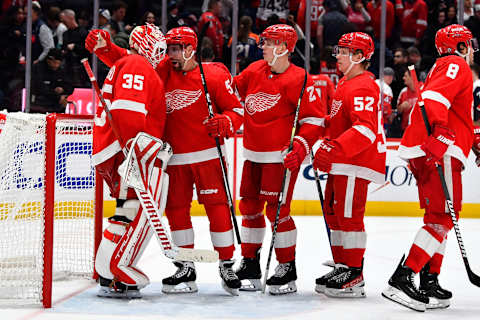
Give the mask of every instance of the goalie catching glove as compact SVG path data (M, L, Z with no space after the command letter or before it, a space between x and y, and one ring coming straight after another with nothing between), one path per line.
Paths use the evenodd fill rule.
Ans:
M234 129L233 124L229 116L222 114L216 114L211 118L209 118L204 121L209 135L213 137L227 138L234 135Z
M433 165L442 159L449 146L455 142L455 135L453 131L447 127L439 125L434 125L432 133L427 139L425 143L420 148L425 152L426 156L426 166Z

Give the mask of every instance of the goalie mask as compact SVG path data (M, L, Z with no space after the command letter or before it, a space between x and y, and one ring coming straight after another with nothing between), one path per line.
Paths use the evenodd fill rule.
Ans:
M167 46L165 39L162 33L158 27L152 24L145 24L147 25L139 26L135 27L132 32L129 39L129 44L131 48L135 49L138 53L146 58L155 69L157 66L164 58Z

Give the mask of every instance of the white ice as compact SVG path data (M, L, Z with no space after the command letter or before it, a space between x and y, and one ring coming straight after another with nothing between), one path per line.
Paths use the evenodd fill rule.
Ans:
M368 237L364 271L367 298L363 299L332 299L313 292L315 278L331 270L320 263L332 259L322 217L295 217L294 218L298 230L297 253L298 293L284 296L271 296L267 294L243 292L237 297L228 296L221 287L218 274L217 264L197 264L197 280L199 292L195 294L179 295L166 295L161 293L161 279L172 274L176 268L161 253L157 243L152 239L138 266L151 278L151 285L143 289L143 299L128 301L100 298L96 296L97 288L94 282L82 280L55 282L53 290L53 307L49 310L38 308L0 308L0 319L206 319L355 319L480 319L480 289L472 285L468 280L454 233L450 233L440 281L444 287L454 292L450 308L417 313L388 301L380 296L404 251L408 250L422 222L421 218L398 218L366 217L366 226ZM462 234L473 270L480 274L480 254L478 247L480 236L480 219L464 219L460 221ZM196 216L193 220L196 233L196 248L211 248L207 218ZM266 261L270 239L267 234L262 253L262 269ZM271 273L277 263L272 260ZM239 261L239 249L235 255Z

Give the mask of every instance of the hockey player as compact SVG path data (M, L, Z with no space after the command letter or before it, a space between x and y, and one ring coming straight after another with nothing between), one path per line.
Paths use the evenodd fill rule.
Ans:
M95 266L100 278L100 287L99 296L129 298L140 297L139 290L149 284L149 279L136 265L151 235L147 220L143 214L134 190L127 187L118 172L119 166L125 159L122 149L130 147L126 143L140 132L145 132L156 138L162 138L164 129L166 116L166 106L164 98L164 86L154 69L163 58L166 50L166 40L156 25L137 26L132 32L129 40L132 54L117 60L110 70L104 83L102 91L112 115L114 125L120 129L120 137L116 136L108 120L103 106L98 106L95 118L92 161L109 187L111 196L116 199L118 207L114 216L109 219L109 224L105 231L96 256ZM161 172L157 165L152 174L152 186L160 178ZM158 196L161 190L157 190Z
M261 44L263 51L263 60L253 63L234 79L237 90L245 104L244 142L244 161L240 193L241 197L240 206L242 217L242 261L240 267L236 272L240 280L247 280L251 283L242 288L251 291L261 290L260 282L261 274L259 259L259 253L265 233L265 220L262 212L266 204L266 215L273 225L277 209L279 192L281 187L284 168L290 170L291 176L286 188L286 202L281 208L275 244L276 257L279 263L274 274L267 282L270 294L282 294L296 291L295 281L297 278L295 260L296 237L297 231L293 220L290 215L290 204L295 183L300 166L319 134L323 132L325 106L316 106L323 103L314 88L311 76L307 77L306 87L301 102L298 125L291 152L286 154L297 104L305 77L305 70L289 63L289 53L294 52L297 36L293 28L287 25L279 24L268 27L261 35Z
M436 32L435 45L440 56L428 74L419 99L423 100L433 134L428 136L418 103L413 107L410 123L403 136L399 150L400 157L408 161L413 174L417 181L420 205L425 210L424 224L417 233L406 260L402 259L389 281L389 287L381 294L386 298L417 311L424 311L431 308L445 308L449 306L449 300L452 296L451 292L442 288L438 281L448 234L453 225L451 217L446 209L445 198L439 176L436 170L435 163L441 164L444 172L445 179L456 214L461 210L462 192L461 174L473 142L472 98L472 76L469 64L472 60L474 50L471 43L472 34L466 27L458 25L449 25ZM414 276L420 272L420 286L418 290L414 283Z
M158 65L157 72L165 83L165 95L167 107L167 119L163 140L168 142L174 150L166 171L170 177L169 195L165 212L171 228L173 241L177 246L185 248L194 248L194 233L191 222L190 211L194 183L196 187L198 201L204 205L210 224L210 234L214 249L219 252L220 262L219 270L223 288L232 295L236 295L241 284L232 269L234 261L232 259L234 250L232 225L222 178L222 173L218 155L213 137L228 138L238 129L243 120L242 113L243 109L231 86L231 77L228 71L223 65L216 63L204 63L204 71L215 114L212 119L208 119L208 111L198 65L195 59L195 54L197 47L197 36L191 28L179 27L171 30L166 34L168 59ZM174 275L163 280L163 293L197 292L195 268L193 262L176 261L177 271ZM103 32L94 30L87 36L86 45L92 51L97 43L102 43L102 47L96 49L95 53L107 64L127 54L127 50L115 46ZM222 143L223 155L225 151Z
M343 34L334 50L339 69L344 75L337 87L333 100L326 132L331 139L322 140L313 162L313 168L329 173L325 193L325 212L327 223L331 231L331 244L335 266L333 270L316 280L316 291L332 297L364 297L363 259L366 246L366 234L363 220L369 182L384 183L386 153L384 132L381 121L382 114L379 105L379 88L366 70L374 51L373 41L367 34L359 32Z

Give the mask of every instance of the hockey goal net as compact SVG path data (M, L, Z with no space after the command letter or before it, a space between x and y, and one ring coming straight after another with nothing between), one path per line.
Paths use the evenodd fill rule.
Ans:
M52 286L52 279L74 277L92 277L94 273L94 258L101 236L102 224L103 187L91 163L93 123L93 117L58 114L45 115L18 113L0 113L0 305L36 305L51 306Z

